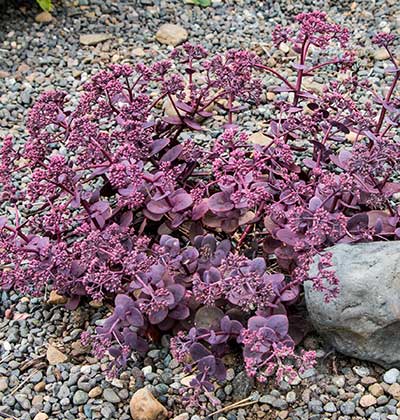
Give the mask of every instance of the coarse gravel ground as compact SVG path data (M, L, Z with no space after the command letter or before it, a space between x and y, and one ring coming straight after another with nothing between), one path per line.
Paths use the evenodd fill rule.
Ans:
M268 58L271 29L278 23L285 25L299 12L317 8L328 12L332 19L351 27L355 40L362 44L360 76L369 76L371 67L375 70L372 80L378 84L383 76L383 65L372 48L369 41L376 30L394 30L400 33L400 3L396 1L301 1L214 0L213 7L204 9L187 4L182 0L78 0L69 5L57 3L51 24L39 24L33 19L39 10L34 7L21 11L9 6L0 16L0 137L11 131L21 143L27 139L24 123L29 108L43 90L60 87L75 95L80 85L99 69L105 67L111 62L135 63L139 60L150 62L167 56L172 49L155 41L155 33L162 23L176 23L187 29L190 41L199 42L212 51L216 52L232 48L253 49ZM1 292L0 301L0 419L32 420L40 413L45 413L51 419L130 419L129 400L135 390L147 384L159 400L170 411L171 417L184 413L179 420L201 420L205 414L182 406L179 391L183 368L169 355L168 336L151 349L144 360L132 360L124 373L115 381L108 381L104 375L105 362L94 359L88 350L80 344L79 337L82 330L102 319L108 308L83 307L72 313L57 305L51 305L35 298L22 297L14 293ZM344 420L369 418L373 420L394 420L400 417L399 371L384 372L383 368L338 355L325 348L316 335L306 338L304 347L317 350L318 364L291 385L285 382L264 387L254 386L241 369L234 355L228 358L228 381L214 392L223 407L252 395L254 403L242 408L223 412L211 418L221 420L284 419L323 419ZM270 111L262 107L257 111L242 114L244 127L257 132L261 119ZM113 35L112 39L93 46L82 46L79 41L80 34L105 33ZM58 347L66 357L65 363L49 365L45 351L49 344Z

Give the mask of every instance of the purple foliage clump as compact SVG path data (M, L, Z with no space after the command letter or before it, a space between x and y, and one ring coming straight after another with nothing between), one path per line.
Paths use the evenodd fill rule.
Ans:
M185 44L174 51L170 59L147 66L113 65L95 75L85 86L77 104L66 92L45 92L31 110L28 120L29 140L18 148L10 135L3 139L0 154L1 201L8 203L9 214L0 217L0 241L1 287L39 296L48 285L69 299L70 309L88 299L113 303L113 311L94 334L85 331L82 338L99 358L109 354L113 374L126 365L131 352L143 353L157 334L172 333L171 348L175 358L185 364L186 372L197 371L192 383L195 390L188 402L198 400L199 393L212 391L213 381L223 381L226 373L222 359L232 346L242 346L246 372L263 383L271 377L292 379L297 371L313 366L314 352L295 352L298 339L292 331L291 316L305 280L311 280L328 301L338 295L340 285L325 249L337 243L395 239L400 237L400 213L398 209L400 146L397 136L400 124L400 104L396 88L400 75L400 67L395 58L396 38L390 34L378 34L372 41L388 51L387 88L380 90L353 74L357 54L349 48L350 32L345 28L330 22L323 12L298 14L293 28L276 27L272 35L276 47L285 42L298 58L288 69L273 69L253 52L233 51L211 57L202 46ZM277 93L261 142L240 128L240 112L258 105L267 88ZM331 77L319 92L309 87L305 81L319 72L324 72ZM276 76L277 86L265 86L263 74ZM318 274L310 279L309 270L319 254ZM26 189L19 188L20 176L30 177ZM211 133L205 141L197 141L196 132Z

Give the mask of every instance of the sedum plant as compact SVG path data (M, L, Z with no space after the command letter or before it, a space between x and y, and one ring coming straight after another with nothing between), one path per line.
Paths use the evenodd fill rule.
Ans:
M85 332L82 338L99 357L110 355L112 373L125 366L132 351L143 353L152 337L172 331L171 348L175 357L186 366L187 371L197 370L191 402L198 401L199 392L210 392L214 380L222 381L226 375L222 357L234 343L242 347L246 372L263 383L273 376L291 378L314 363L314 352L296 352L295 308L304 280L311 280L328 301L336 296L340 287L325 249L337 243L395 239L400 236L399 211L394 198L400 190L398 175L400 154L399 133L400 101L396 90L400 69L392 51L396 39L391 34L378 34L373 41L389 52L388 87L382 95L366 80L360 80L351 72L356 60L355 52L347 49L349 30L330 22L323 12L298 14L295 29L278 27L272 32L275 45L290 44L296 58L287 71L271 68L252 52L232 51L211 58L202 46L186 44L174 51L170 59L147 66L114 65L92 77L76 105L66 92L45 92L32 109L27 124L30 136L24 147L17 148L9 135L2 141L1 166L2 200L9 202L14 210L0 218L1 287L39 295L48 285L69 298L68 307L73 308L86 299L114 302L114 311L93 334ZM257 106L266 87L261 79L265 73L276 77L274 112L261 142L251 142L247 133L240 128L240 112L247 107ZM321 71L331 75L321 93L307 88L303 80ZM14 174L30 177L26 190L18 187ZM320 255L317 276L310 278L308 271L316 256ZM205 142L196 140L196 131L210 134ZM360 91L369 96L371 101L361 101Z

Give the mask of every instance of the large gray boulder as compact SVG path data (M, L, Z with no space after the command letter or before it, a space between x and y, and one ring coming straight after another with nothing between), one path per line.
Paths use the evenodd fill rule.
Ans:
M387 367L400 367L400 241L354 244L339 244L327 250L333 253L333 260L334 268L340 281L340 292L338 298L326 303L321 293L313 290L311 281L305 282L305 293L306 301L311 320L317 330L336 350L347 355L374 362ZM316 274L316 264L311 269L310 275Z

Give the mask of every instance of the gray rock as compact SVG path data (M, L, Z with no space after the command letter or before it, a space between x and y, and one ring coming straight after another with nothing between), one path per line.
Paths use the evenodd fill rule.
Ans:
M108 419L112 417L115 411L115 409L113 405L109 403L105 403L103 407L101 409L101 413L104 418Z
M353 370L358 376L363 377L368 376L370 373L369 369L367 367L361 366L357 366L353 367Z
M324 408L325 412L332 413L336 412L337 410L335 404L332 402L327 402L329 403L325 404Z
M324 302L324 296L319 292L313 290L311 281L305 282L305 291L306 301L311 320L318 331L326 340L332 346L344 354L366 360L372 361L387 367L400 366L400 337L398 333L400 326L400 241L354 244L340 244L328 249L333 255L333 266L340 281L340 289L339 296L328 303ZM310 271L310 275L315 275L317 269L315 263Z
M87 393L81 390L77 390L79 391L76 391L73 397L73 403L76 405L81 405L85 404L88 400L88 398L89 398Z
M263 404L267 404L271 405L275 402L276 398L271 395L265 395L260 398L259 402Z
M30 382L35 384L40 382L41 381L43 377L43 373L40 371L36 372L30 379Z
M24 410L28 410L31 408L31 404L29 400L25 394L16 394L15 397L16 400Z
M121 401L120 397L116 394L114 390L110 388L106 388L103 392L103 398L107 401L113 403L118 403Z
M308 404L308 406L309 410L313 413L318 414L323 412L322 403L320 400L312 399Z
M238 399L242 399L247 397L251 391L254 383L253 379L248 377L248 376L245 372L241 372L233 379L232 383L233 389L233 397Z
M354 414L355 410L355 406L354 402L350 401L347 401L342 404L341 404L340 408L341 412L345 415L350 415Z
M272 406L280 410L284 410L288 408L288 404L287 401L281 398L277 398L272 402Z
M389 399L386 395L382 395L377 398L377 404L380 405L384 405L388 403Z
M394 368L393 368L389 370L383 375L383 378L384 382L388 384L392 384L396 383L400 375L400 371L398 369Z
M65 384L63 384L60 388L58 392L57 396L60 400L62 399L70 396L70 391L67 385Z
M290 404L294 403L296 400L296 393L293 391L289 391L286 396L286 401Z

